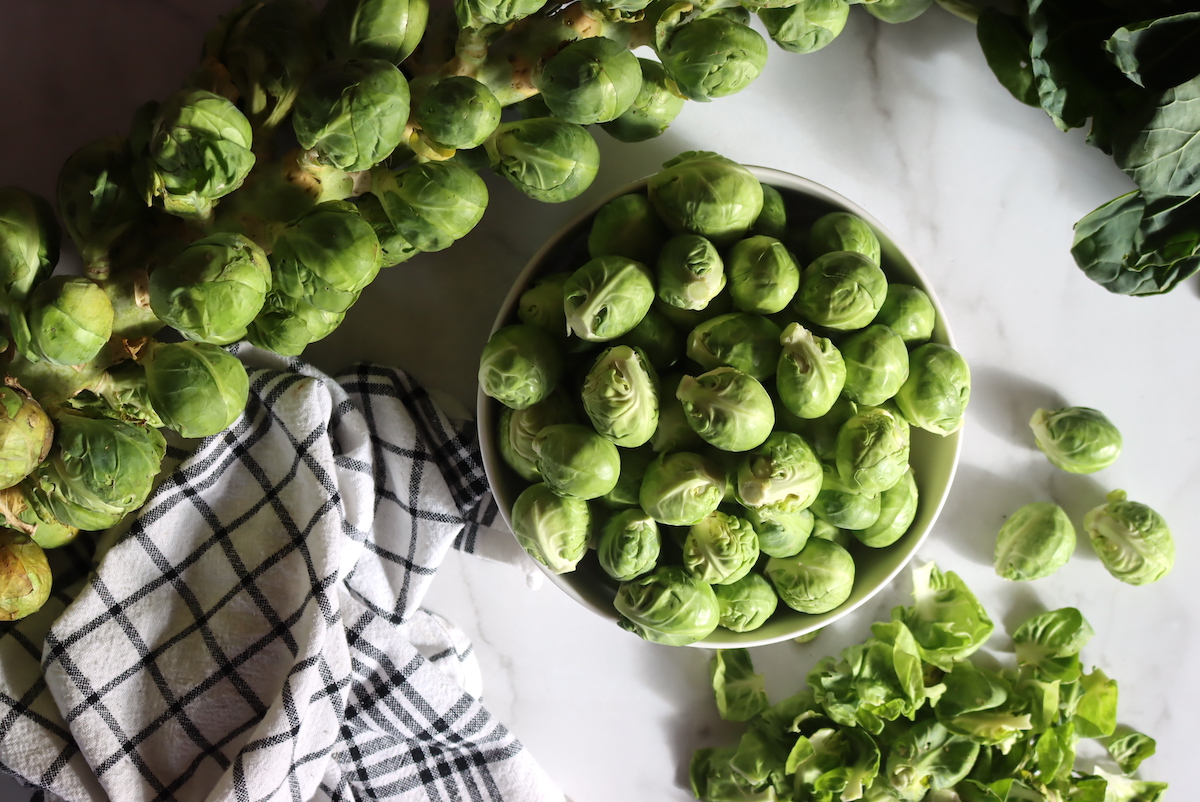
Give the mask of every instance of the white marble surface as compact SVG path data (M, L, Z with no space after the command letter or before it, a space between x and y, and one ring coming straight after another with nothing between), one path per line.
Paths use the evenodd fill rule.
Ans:
M639 145L621 145L601 135L603 173L583 199L558 206L536 205L493 181L494 203L479 228L450 250L385 272L353 310L341 330L308 354L327 369L364 357L405 367L426 383L473 404L475 360L510 281L541 240L595 195L655 170L661 161L685 149L711 149L742 161L788 170L832 187L868 209L909 248L940 294L961 350L974 368L974 390L959 473L941 518L919 557L961 573L999 623L1015 623L1039 607L1079 606L1098 633L1083 655L1121 683L1121 721L1158 738L1159 754L1144 764L1143 776L1172 783L1171 800L1196 796L1192 754L1200 738L1200 691L1192 679L1200 662L1200 551L1194 525L1200 518L1200 427L1191 422L1200 393L1200 293L1194 279L1164 298L1113 297L1079 274L1068 253L1073 221L1129 186L1110 161L1075 134L1060 134L1042 113L1012 100L987 71L969 26L935 8L915 23L889 27L856 10L844 35L821 53L797 57L773 48L765 74L745 92L708 104L690 103L665 137ZM427 604L468 630L483 665L487 705L522 739L575 802L688 800L684 767L693 747L726 743L734 731L717 718L707 686L708 651L649 645L597 619L550 585L533 592L513 569L459 557L446 564ZM193 60L202 31L230 1L93 0L11 1L0 5L1 182L50 192L58 166L77 144L123 128L137 103L169 92ZM1174 525L1178 554L1175 572L1153 587L1127 587L1108 575L1083 541L1071 563L1052 578L1014 586L991 573L993 536L1007 513L1030 500L1057 500L1076 518L1116 486L1156 508ZM1114 466L1090 478L1055 471L1032 446L1026 423L1034 408L1067 403L1101 407L1125 433L1125 452ZM905 580L807 646L786 643L754 650L774 699L795 691L815 660L869 634L869 623L908 598ZM0 778L0 800L23 799L22 792Z

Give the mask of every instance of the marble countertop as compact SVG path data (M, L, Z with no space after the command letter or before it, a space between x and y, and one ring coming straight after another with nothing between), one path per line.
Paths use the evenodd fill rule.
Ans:
M1200 740L1200 691L1190 677L1200 661L1200 543L1193 532L1200 515L1200 428L1189 419L1200 396L1200 285L1192 279L1167 296L1135 299L1110 295L1079 273L1068 252L1074 221L1132 186L1105 155L1085 145L1080 133L1061 134L1043 113L1013 101L987 69L970 26L936 8L915 22L890 27L855 9L844 35L820 53L798 57L773 48L763 77L742 93L710 103L690 103L666 135L648 143L624 146L599 133L603 173L584 197L562 205L539 205L492 180L493 203L480 226L452 249L383 272L336 333L306 355L330 371L362 358L393 364L473 408L475 363L508 286L541 241L595 197L654 170L683 149L712 149L739 161L783 169L829 186L872 212L913 255L936 289L974 379L960 467L944 511L918 557L961 574L1003 630L1040 608L1079 606L1098 633L1082 656L1120 682L1120 721L1158 739L1158 754L1143 765L1143 777L1171 782L1173 799L1187 797L1194 747ZM484 702L529 748L575 802L687 800L686 763L694 747L731 743L736 730L718 719L708 685L708 651L647 644L594 616L549 584L534 592L511 567L456 556L443 569L426 604L468 631L484 669ZM193 63L202 33L232 0L31 1L0 5L0 95L6 115L0 130L0 181L50 194L59 165L79 143L125 129L135 105L170 91ZM1030 500L1056 500L1076 519L1119 486L1173 523L1178 553L1174 573L1151 587L1126 586L1107 574L1084 540L1066 568L1049 578L1019 585L999 579L990 566L995 534L1007 514ZM1117 464L1088 478L1058 472L1032 446L1027 422L1034 409L1067 404L1100 407L1122 430L1126 446ZM905 576L810 644L781 643L752 651L774 699L796 691L815 660L869 635L869 624L909 597ZM0 779L0 799L23 798L6 779Z

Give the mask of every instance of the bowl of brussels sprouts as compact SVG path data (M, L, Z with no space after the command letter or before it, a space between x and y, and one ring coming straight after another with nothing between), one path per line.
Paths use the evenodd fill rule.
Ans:
M480 359L478 417L485 469L506 524L554 583L582 605L647 640L668 645L744 647L806 636L847 614L893 581L931 530L955 474L971 380L935 294L913 261L874 218L844 197L812 181L773 169L741 165L711 152L687 152L665 163L660 172L621 188L563 227L532 258L509 291Z

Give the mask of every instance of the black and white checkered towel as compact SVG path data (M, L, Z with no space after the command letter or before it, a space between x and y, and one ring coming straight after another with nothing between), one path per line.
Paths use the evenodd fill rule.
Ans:
M247 411L229 431L201 442L196 451L170 450L175 465L124 531L107 533L96 554L103 555L94 574L90 553L77 545L54 550L56 593L39 614L0 629L0 768L57 797L73 800L397 800L561 802L563 796L519 742L480 705L478 668L463 633L419 606L447 550L512 549L512 537L486 532L496 513L479 460L473 424L459 430L405 373L364 365L332 380L305 366L244 348L240 356L255 368Z

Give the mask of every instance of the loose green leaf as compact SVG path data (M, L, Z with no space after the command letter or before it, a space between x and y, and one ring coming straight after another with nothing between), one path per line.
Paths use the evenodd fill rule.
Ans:
M1118 694L1117 681L1109 679L1100 669L1095 669L1089 674L1083 675L1080 680L1080 687L1083 692L1076 705L1073 719L1079 736L1093 738L1112 735L1116 727L1116 714Z
M892 619L904 622L917 642L922 659L948 672L956 660L961 660L976 651L987 639L995 627L979 601L954 572L941 572L934 563L929 563L913 572L915 605L908 607L898 607L892 610Z
M1123 73L1140 86L1159 90L1177 86L1200 73L1200 12L1191 12L1156 18L1148 18L1119 29L1104 44L1111 60Z
M964 779L973 766L981 747L966 737L953 734L935 720L926 720L915 724L892 742L887 756L885 776L888 790L907 802L918 802L926 797L927 792L952 787Z
M767 709L769 705L763 675L755 674L748 649L734 649L730 650L717 650L710 663L710 674L719 712L723 719L731 721L747 721L755 715Z
M987 63L1003 87L1021 102L1034 107L1040 106L1030 52L1032 36L1018 17L1004 13L995 8L987 7L980 13L976 29L977 37Z
M1030 666L1041 679L1048 680L1074 681L1082 674L1077 654L1095 633L1078 609L1067 607L1034 616L1021 625L1012 635L1019 665Z
M1103 802L1156 802L1161 799L1167 788L1167 783L1143 781L1123 776L1110 774L1102 770L1097 770L1097 775L1107 783Z
M1051 728L1038 737L1035 748L1036 762L1041 780L1048 785L1058 783L1067 779L1071 772L1075 761L1077 737L1072 723L1068 722L1064 725Z
M1156 741L1152 738L1136 731L1111 739L1106 743L1106 747L1123 771L1127 774L1133 774L1144 760L1156 753Z
M1200 193L1200 75L1182 84L1163 91L1145 119L1117 132L1113 141L1113 157L1118 166L1135 181L1148 203L1154 204L1165 198L1189 198Z

